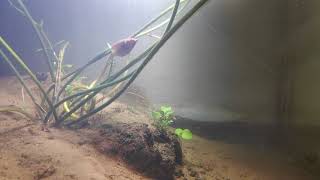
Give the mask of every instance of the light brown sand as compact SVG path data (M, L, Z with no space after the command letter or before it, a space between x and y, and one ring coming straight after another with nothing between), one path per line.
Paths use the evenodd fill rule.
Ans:
M40 130L40 126L17 115L0 113L0 180L14 180L18 179L25 180L39 179L66 180L92 180L113 179L117 180L128 179L138 180L148 179L127 168L125 164L110 157L107 157L99 153L89 144L85 144L85 138L81 132L59 129L50 129L50 132L45 132ZM198 179L217 180L304 180L312 179L301 170L295 167L286 161L283 155L271 152L262 152L254 148L205 139L194 135L194 139L190 141L183 141L183 148L185 164L182 168L184 176L179 179L197 179L191 176L191 171L195 171L199 174ZM141 122L150 123L147 115L140 112L134 108L121 103L115 103L103 113L106 121ZM0 78L0 105L6 105L10 104L21 105L20 86L14 78ZM26 107L30 107L30 103L27 98ZM101 121L96 121L95 124L106 123Z

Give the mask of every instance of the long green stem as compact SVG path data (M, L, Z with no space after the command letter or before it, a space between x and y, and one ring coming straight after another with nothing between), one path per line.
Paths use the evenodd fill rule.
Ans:
M140 37L149 33L161 27L168 22L169 22L169 19L160 24L159 25L148 30L145 30L169 12L175 7L175 5L171 5L171 6L160 13L157 17L153 19L142 27L142 28L133 34L132 37ZM96 62L102 58L108 55L111 52L108 52L109 49L106 50L100 53L92 60L88 62L88 63L64 76L62 79L63 80L78 72L79 71L83 71L83 67L84 68ZM180 3L180 4L186 2L183 7L178 13L183 10L190 1L191 0L181 0Z
M4 60L8 63L10 67L14 72L16 76L22 85L24 89L25 89L27 93L30 97L32 101L36 106L37 108L41 110L42 113L45 113L45 110L37 103L35 98L32 94L30 90L26 84L18 70L17 70L13 64L1 49L0 48L0 53Z
M175 4L173 12L170 19L169 24L168 24L164 33L165 35L171 28L177 13L179 7L180 1L181 0L176 0L176 4Z
M112 81L120 76L126 71L135 65L146 57L155 46L158 43L156 42L147 49L141 54L131 61L124 67L116 73L115 74L110 76L108 79L103 82L103 83Z
M46 100L48 104L51 109L53 108L53 105L51 101L43 88L40 83L37 79L36 77L24 62L15 52L4 40L0 35L0 42L12 55L19 64L27 73L35 83L38 87ZM53 109L53 114L56 121L58 117L56 113L55 109Z
M113 62L114 56L111 54L106 61L107 61L106 64L98 77L95 81L95 83L100 83L105 76L108 70L109 64L111 69L111 67Z
M47 50L50 50L52 55L54 59L54 62L57 62L58 60L58 58L56 52L55 52L52 44L45 32L44 33L43 27L39 27L39 30L45 42L48 46ZM63 41L62 43L68 44L68 42Z
M54 103L57 99L56 95L57 91L57 90L60 86L60 81L61 79L60 74L62 63L62 59L60 62L60 60L57 56L56 52L55 52L52 44L48 37L44 31L42 26L38 28L44 40L48 47L47 51L50 50L51 54L52 58L53 56L53 61L56 62L56 66L55 79L55 86L52 97L52 102ZM67 42L65 43L64 44L63 49L65 49L68 45L69 43Z
M65 114L60 118L58 123L61 122L62 122L75 112L96 95L103 89L112 86L128 79L135 73L133 72L128 75L116 81L102 85L95 87L97 88L87 90L86 92L81 92L73 95L74 97L79 96L84 94L88 94L91 92L93 93L88 96L81 102L74 107L68 112ZM62 103L72 98L70 97L68 97L58 103ZM62 104L58 104L56 105L60 105Z
M114 80L127 70L131 67L133 66L140 61L146 56L148 55L148 54L152 49L155 45L154 43L152 46L151 46L141 54L133 60L127 65L118 72L115 74L109 77L109 78L102 82L100 83L102 84L110 82ZM84 104L90 100L91 99L84 99L80 104L84 105ZM72 113L69 113L70 115L76 111L76 110L71 109L70 112ZM78 100L80 100L82 99L80 96ZM59 105L61 105L62 104L60 100ZM87 96L90 97L94 97L92 96ZM63 120L62 120L60 121L65 121ZM66 118L68 117L67 115Z
M62 81L65 77L66 79L70 74L70 76L73 75L67 82L63 85L58 93L57 97L59 97L67 86L71 83L72 83L75 78L89 66L94 63L111 53L111 49L108 49L104 51L95 57L86 64L81 67L75 71L74 70L74 74L72 73L71 73L67 75L63 78L62 77Z
M74 121L67 123L67 125L71 125L82 121L100 111L110 104L120 96L131 84L136 78L143 69L154 56L158 51L171 36L189 19L195 12L205 4L208 0L202 0L196 4L190 11L173 26L163 37L156 45L144 61L140 66L135 72L133 75L123 88L118 92L111 98L106 102L95 109Z
M54 77L53 63L51 59L47 50L47 48L45 42L39 29L37 26L38 26L38 23L33 19L28 10L25 6L23 2L21 0L17 0L18 3L22 9L27 18L30 22L38 37L38 40L39 38L43 50L44 50L47 61L46 61L49 68L50 75L53 82L55 81Z
M162 27L168 23L169 22L170 24L170 19L172 18L169 18L165 20L158 24L157 25L145 30L141 31L138 32L140 32L139 34L135 34L134 37L137 38L147 35L148 35L152 32ZM179 10L178 6L177 9L173 11L178 11L176 12L175 12L171 15L175 14L175 16L181 13L187 6L190 2L190 0L187 0L183 5L181 9L179 11L178 8ZM179 5L182 4L183 0L181 0L179 4ZM177 4L176 3L174 7L176 7ZM161 17L165 15L167 14L163 14ZM153 24L149 24L150 27ZM166 27L172 27L170 26L172 25L168 26ZM171 7L170 11L172 9Z
M144 31L153 24L169 12L175 7L175 3L174 5L172 5L163 11L156 17L149 22L145 24L142 28L133 34L133 37L136 37L137 36ZM190 1L188 0L181 0L181 4L182 3L186 1Z
M55 86L53 94L53 99L54 99L53 101L54 103L59 100L59 96L57 97L56 98L56 94L60 89L61 80L62 72L62 66L64 58L65 51L69 44L69 42L66 42L63 46L59 52L59 57L57 59L57 66L56 75Z
M46 91L46 94L49 96L51 92L55 87L55 84L51 84ZM41 101L41 105L43 108L45 101L45 100L43 97Z
M69 77L77 73L79 74L87 67L96 62L105 57L111 53L111 49L109 48L96 55L93 59L92 59L88 62L77 69L69 73L62 78L62 80L64 80Z
M64 98L54 105L55 109L56 108L61 105L65 102L70 100L76 97L82 96L83 95L87 95L93 92L98 92L108 87L110 87L121 82L126 80L133 75L133 72L124 77L115 81L108 83L107 83L97 86L94 88L82 91L77 93ZM51 112L51 111L47 113L50 114ZM73 111L72 113L74 113Z
M85 69L90 65L96 62L102 58L108 55L111 51L109 53L110 48L106 50L99 54L94 58L86 64L72 72L68 74L64 77L61 79L63 80L72 75L75 75L67 81L61 89L57 96L59 97L65 88ZM181 10L187 5L190 0L182 0L171 6L162 12L161 11L160 15L152 20L135 33L134 33L133 37L141 36L146 34L150 31L146 32L144 32L143 31L158 20L165 15L171 10L174 8L173 17L177 14L179 3L187 2L183 8ZM143 33L141 35L141 31ZM171 19L169 20L172 20L172 16ZM171 26L170 24L169 28ZM158 26L157 29L159 28Z
M30 114L25 111L21 108L13 105L8 105L10 106L0 106L0 112L10 112L17 113L23 115L29 119L29 120L33 120L36 118L34 117Z
M136 58L133 60L127 65L115 74L111 76L107 79L101 83L101 84L110 82L114 80L131 67L132 67L138 62L148 55L152 49L155 45L157 43L155 43L146 50ZM93 93L83 100L75 107L68 112L67 114L62 117L61 122L65 120L67 118L79 108L89 101L92 98L97 94L99 93L97 92L95 92Z

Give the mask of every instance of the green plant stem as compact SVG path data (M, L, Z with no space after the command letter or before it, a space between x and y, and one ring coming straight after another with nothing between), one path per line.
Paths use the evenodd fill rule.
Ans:
M109 87L130 78L131 77L133 73L131 73L123 78L119 79L119 80L112 83L109 83L104 86L99 86L101 87L97 90L93 91L93 93L91 94L86 98L74 107L72 109L71 108L69 112L65 114L60 118L60 122L63 122L64 121L80 108L86 103L90 100L103 89L107 87Z
M137 63L149 54L151 50L155 47L156 43L155 43L146 50L136 58L133 60L127 65L115 74L111 76L107 79L101 83L101 84L110 82L114 80L120 76L126 71ZM100 92L94 92L94 93L90 95L79 103L77 107L80 107L86 103L97 94ZM61 121L61 122L65 120L67 118L74 112L78 109L74 108L72 109L71 109L69 113L65 115Z
M102 84L107 83L112 81L119 77L119 76L131 67L133 66L141 60L146 56L148 55L148 54L152 49L155 45L154 43L152 46L151 46L141 54L133 60L127 65L123 68L117 73L116 74L111 76L107 79L104 81L100 83ZM67 118L78 109L71 109L69 115L64 118ZM81 103L78 103L83 105L91 99L84 99ZM94 95L88 96L88 98L91 97L91 98L95 96L98 92L97 91ZM83 97L79 97L76 101L80 101L82 98ZM64 102L61 102L60 100L59 105L60 105ZM62 119L61 122L65 120L66 119Z
M108 70L109 62L111 67L112 65L110 64L112 64L114 57L111 53L108 58L106 64L103 69L102 71L96 80L96 84L101 82L103 78L106 74Z
M109 48L105 50L97 55L87 63L75 70L69 73L62 78L62 80L64 80L73 75L74 74L79 74L87 67L103 58L111 53L111 49Z
M103 83L105 82L112 81L120 76L126 71L135 65L148 55L153 48L154 48L157 43L158 42L156 42L147 49L141 54L137 57L131 61L124 67L116 73L115 74L110 76L108 79L103 82Z
M114 58L112 58L110 62L110 66L107 76L106 80L107 79L111 76L113 68L114 60Z
M55 84L51 84L48 89L47 88L46 94L49 96L51 92L55 87ZM41 103L41 107L43 107L45 102L45 98L42 98Z
M30 90L27 86L21 75L18 70L17 70L13 64L9 59L0 48L0 53L4 60L8 63L10 67L14 72L16 76L26 91L27 93L30 97L32 101L36 106L37 108L41 110L42 113L45 113L45 110L37 103L35 98L32 94Z
M65 102L70 100L76 97L78 97L84 95L88 95L89 93L98 92L105 88L110 87L121 82L126 80L132 76L133 72L128 75L122 78L112 82L103 84L95 87L91 89L85 90L69 96L64 98L54 105L55 109L56 108L61 105ZM49 111L47 116L50 116L50 113L52 113L52 111ZM75 112L74 110L70 115ZM81 107L80 105L79 107ZM71 110L70 111L71 113Z
M170 19L172 19L172 18L169 18L160 23L155 26L152 27L139 33L140 34L135 34L134 37L137 38L138 38L145 35L151 35L148 33L150 33L160 28L165 25L169 22L170 23ZM191 0L187 0L187 2L183 4L183 7L179 10L178 11L179 7L177 6L175 6L178 4L174 4L176 5L173 7L177 8L175 11L175 8L172 15L170 16L172 17L173 14L174 16L175 16L180 13L186 8L190 1ZM179 5L183 2L181 1L180 1ZM166 26L168 27L166 28L171 27L172 24L170 26ZM172 23L174 22L171 22L171 24Z
M176 0L176 1L173 12L168 25L167 26L165 31L164 34L166 34L171 28L175 18L178 11L179 6L180 2L180 0Z
M60 61L55 52L53 46L48 37L44 31L42 27L39 27L39 30L45 42L48 46L49 48L46 50L50 50L51 53L54 59L54 63L55 61L57 66L56 69L55 78L55 82L54 80L55 85L52 97L52 101L53 103L56 102L57 98L56 96L57 90L60 86L61 77L60 74L62 64L62 60ZM63 48L66 48L68 45L68 43L69 42L65 43Z
M68 123L65 125L69 126L82 121L100 111L110 104L120 96L131 84L137 77L139 74L148 63L165 43L182 25L199 9L209 0L202 0L199 2L184 16L170 29L156 45L140 66L135 72L123 88L118 92L111 98L106 102L90 112L89 113L82 116L76 120Z
M41 34L44 39L45 43L47 44L49 48L46 50L50 50L53 57L54 57L54 61L57 62L58 60L58 58L55 51L54 50L53 46L51 42L48 37L44 31L42 27L40 27L39 30Z
M102 58L108 55L111 51L109 53L110 48L106 50L99 54L94 58L86 64L79 68L68 74L64 77L61 79L63 80L74 74L74 76L68 80L65 84L61 89L57 96L57 98L58 98L66 87L68 85L86 68L90 65L96 62ZM137 36L141 36L148 33L149 32L145 32L141 34L140 33L142 32L151 25L169 12L173 7L174 9L174 16L176 15L180 1L178 2L176 2L176 4L171 6L162 12L161 11L160 15L152 20L135 33L134 33L133 37ZM186 5L187 3L191 1L189 0L181 0L181 3L187 1Z
M142 36L138 34L142 33L145 30L150 26L153 24L165 15L175 7L175 3L174 5L172 5L163 11L156 17L149 22L147 23L139 30L132 35L133 37ZM186 1L191 1L189 0L181 0L180 4L181 3L182 3Z
M68 77L69 76L74 75L63 85L58 93L57 97L61 97L60 96L67 86L82 72L89 66L94 63L111 53L111 49L108 49L106 50L95 57L86 64L74 71L74 72L70 73L63 78L62 79L62 80Z
M28 118L29 120L33 120L36 118L34 117L30 114L23 110L22 108L14 106L15 105L11 105L9 106L0 106L0 112L9 112L21 114ZM0 51L1 53L1 49Z
M70 100L71 99L79 96L88 94L92 92L96 92L108 87L110 87L114 85L124 81L131 77L134 73L135 72L133 72L129 74L124 77L112 82L103 84L95 87L95 88L90 89L80 92L77 93L67 97L58 102L57 105L60 105L66 101Z
M67 41L63 46L59 53L59 58L57 58L56 78L55 82L55 86L53 94L53 102L55 103L59 100L59 96L56 97L56 93L60 90L61 79L62 73L62 66L64 58L64 55L65 51L69 44Z
M157 28L153 28L150 30L145 31L147 32L142 32L145 30L154 23L165 15L171 10L175 7L175 5L171 5L171 6L160 13L157 17L153 19L142 27L142 28L133 34L132 37L140 37L144 35L161 27L162 26L155 27ZM96 62L109 54L110 52L108 51L109 49L106 50L100 53L94 58L86 64L79 68L69 73L62 78L62 80L63 80L78 72L79 71L83 71L83 67L84 68ZM189 0L181 0L180 3L182 3L186 1L186 3L184 7L182 9L191 1Z
M147 55L154 46L156 44L154 44L146 50L136 58L133 60L126 66L117 73L104 81L101 84L113 81L114 80L131 67L133 66L143 58ZM78 106L70 110L71 111L67 114L63 115L63 120L62 118L61 122L65 120L67 118L79 108L89 101L92 98L97 94L100 92L98 91L90 95L79 103ZM79 101L84 97L78 97L80 98L76 99L77 103ZM85 94L84 96L86 96Z
M46 93L44 89L42 87L40 83L37 79L36 77L24 62L15 52L4 40L0 35L0 42L12 55L19 64L27 73L35 83L38 87L46 100L48 104L51 109L53 108L53 105ZM53 114L56 121L58 117L56 113L55 109L53 109Z
M50 75L53 82L55 81L54 77L53 63L50 57L46 47L45 42L40 31L38 27L37 28L38 23L33 19L28 10L25 6L23 2L21 0L17 0L18 3L22 9L27 18L30 22L37 35L45 54L47 61L46 61L49 68Z

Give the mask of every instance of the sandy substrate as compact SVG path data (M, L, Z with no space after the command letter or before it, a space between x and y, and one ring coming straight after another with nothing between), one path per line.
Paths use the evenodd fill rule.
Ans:
M97 153L95 149L83 142L83 138L76 133L63 130L58 130L52 129L48 132L41 131L39 125L27 125L29 123L20 119L15 120L10 116L1 115L0 144L0 179L19 179L23 180L34 179L92 179L98 180L107 179L147 179L128 169L125 165L120 162Z
M48 132L42 131L38 124L27 120L18 115L0 113L0 180L14 180L18 179L25 180L41 179L64 180L106 180L111 179L120 180L125 179L140 180L149 179L132 170L120 160L100 154L87 140L83 131L74 131L63 129L52 129ZM197 179L218 180L303 180L312 179L305 172L289 163L287 161L283 154L279 154L274 152L262 151L255 148L237 144L231 144L215 140L206 139L195 135L192 141L183 141L182 146L184 154L184 166L179 168L176 174L178 179L189 180ZM130 122L151 123L147 114L139 112L136 108L117 102L100 115L104 119L93 121L92 125L96 126L113 121ZM12 78L0 78L0 105L6 105L11 104L18 105L22 105L20 89L20 85ZM26 103L26 107L31 106Z
M123 163L117 160L98 153L90 144L86 144L85 139L80 132L60 129L50 129L50 132L41 131L41 128L39 124L26 120L21 115L2 113L0 115L0 180L14 180L18 179L25 180L41 179L64 180L94 180L117 179L148 179L130 169ZM0 105L23 105L28 109L30 102L27 97L25 104L22 103L20 86L14 78L0 78ZM117 108L111 110L117 111Z

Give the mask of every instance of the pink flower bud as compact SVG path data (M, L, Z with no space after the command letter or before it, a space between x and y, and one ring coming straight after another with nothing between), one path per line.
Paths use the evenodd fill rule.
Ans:
M112 45L112 55L114 56L118 56L122 57L128 55L134 47L137 41L137 39L133 38L130 37L130 38L123 39L117 42Z

